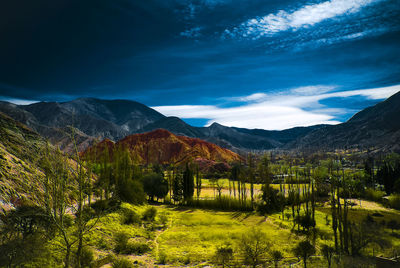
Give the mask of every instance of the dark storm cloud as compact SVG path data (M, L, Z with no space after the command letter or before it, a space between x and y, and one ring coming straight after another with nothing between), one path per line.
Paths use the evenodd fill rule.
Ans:
M400 83L400 58L393 55L400 55L400 7L397 1L386 0L274 1L244 0L153 0L43 1L14 0L6 2L0 10L0 97L39 100L66 100L83 96L110 98L127 98L141 101L149 105L199 105L210 104L228 107L241 104L230 101L220 101L226 97L251 95L255 93L275 94L289 92L295 88L318 85L334 86L336 90L357 90L392 86ZM354 111L379 100L354 101L343 98L325 102L326 108L344 108L340 103L347 102L347 113L338 115L336 119L345 120ZM198 122L204 122L206 117L199 117Z

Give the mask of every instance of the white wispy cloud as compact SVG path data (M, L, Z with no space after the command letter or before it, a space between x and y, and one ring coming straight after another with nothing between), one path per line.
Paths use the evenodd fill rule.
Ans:
M1 97L0 95L0 101L4 101L12 103L18 105L27 105L38 102L39 101L31 100L19 99L13 98Z
M306 5L292 12L283 10L260 17L254 18L247 21L232 30L226 29L224 34L228 36L233 36L238 34L244 37L259 38L263 36L269 36L283 31L292 30L309 27L326 20L340 16L357 12L364 7L382 0L330 0L318 4Z
M168 116L177 116L183 118L204 118L209 119L207 125L217 122L227 126L268 129L285 129L298 126L308 126L318 124L336 124L341 122L335 120L335 115L346 113L345 109L340 109L332 107L326 107L320 104L319 101L330 98L339 97L363 96L369 99L375 100L384 99L400 91L400 85L388 87L345 91L328 92L336 89L331 86L314 86L297 88L291 90L287 93L273 94L257 93L246 96L231 98L231 100L242 101L242 105L234 107L225 108L214 105L188 105L166 106L157 106L152 108Z

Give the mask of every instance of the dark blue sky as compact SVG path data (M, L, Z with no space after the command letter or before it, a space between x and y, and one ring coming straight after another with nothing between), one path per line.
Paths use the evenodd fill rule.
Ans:
M356 112L381 100L400 90L400 0L390 0L271 1L259 0L104 0L82 1L67 0L49 1L14 0L3 3L0 13L0 97L6 100L63 101L81 97L117 98L132 99L153 107L167 115L176 115L195 125L209 124L215 121L227 125L253 128L280 129L294 126L343 122Z

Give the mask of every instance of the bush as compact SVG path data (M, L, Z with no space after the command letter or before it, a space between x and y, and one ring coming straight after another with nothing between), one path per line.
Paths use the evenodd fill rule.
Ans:
M389 197L389 205L390 207L395 209L400 210L400 195L398 194L391 194Z
M84 267L91 267L92 264L94 260L94 253L92 249L88 247L84 247L82 250L81 263L83 268Z
M159 219L160 225L161 223L164 227L167 226L169 218L168 217L166 213L161 214L159 215Z
M91 206L95 211L96 213L105 212L111 212L116 210L120 208L120 204L121 204L118 200L114 199L109 199L111 200L99 200L94 203L91 204Z
M114 251L117 253L122 253L126 250L129 238L129 236L128 234L123 232L118 232L120 233L116 233L114 238L115 244Z
M222 265L222 267L225 267L232 259L233 254L233 250L231 246L229 245L223 245L225 246L218 247L215 254L215 260L217 264Z
M98 246L96 247L102 250L107 250L111 249L110 244L106 239L103 238L105 237L100 237L100 239L98 241L96 246Z
M129 235L125 233L121 232L116 234L114 239L115 241L115 246L114 250L116 253L123 254L131 254L140 255L150 251L150 248L147 243L138 241L130 242L129 241Z
M141 219L139 215L134 211L127 209L123 211L123 216L122 220L123 224L132 225L132 224L137 225L138 225L141 223Z
M143 187L140 181L131 179L128 179L120 181L118 188L118 193L121 200L132 204L143 204L146 200L146 196L144 192Z
M146 253L150 251L151 249L147 243L135 241L136 242L128 242L126 246L125 251L121 253L127 254L130 254L141 255Z
M158 258L158 263L162 265L165 265L167 262L167 257L166 253L162 251L162 252L159 253Z
M385 196L385 191L375 190L371 188L367 188L365 191L365 199L373 201L378 202L382 201L383 196Z
M125 258L119 258L115 260L112 264L112 268L132 268L134 267L132 263L132 262Z
M142 219L146 221L154 221L155 218L157 213L157 209L154 207L150 207L148 208L143 212Z

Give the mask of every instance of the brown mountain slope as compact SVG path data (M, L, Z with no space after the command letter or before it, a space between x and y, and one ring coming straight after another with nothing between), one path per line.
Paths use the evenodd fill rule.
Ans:
M112 150L116 148L128 149L133 160L134 158L138 163L143 164L159 163L162 164L179 164L190 160L194 160L198 158L202 158L218 162L229 162L238 161L241 159L239 155L229 150L220 147L216 145L197 138L191 138L183 136L178 136L164 129L158 129L153 131L141 134L135 134L126 137L114 144L111 140L104 140L95 146L90 148L83 153L88 154L94 151L100 152L104 150L105 147Z

